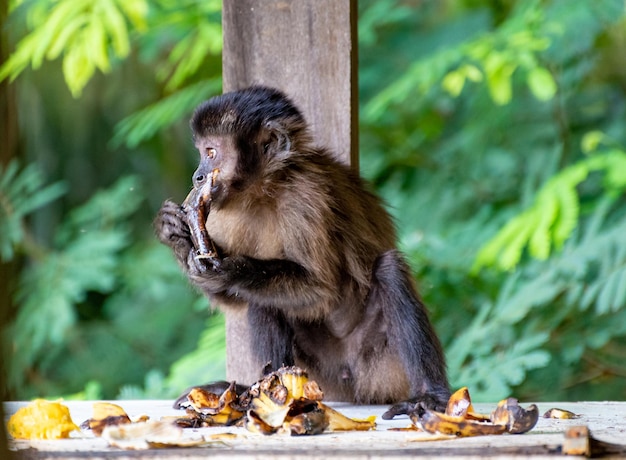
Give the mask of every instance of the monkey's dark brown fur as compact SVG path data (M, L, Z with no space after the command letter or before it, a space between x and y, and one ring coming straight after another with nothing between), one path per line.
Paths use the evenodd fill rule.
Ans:
M393 403L409 399L442 410L449 396L443 352L414 286L410 270L396 247L394 224L378 199L352 170L334 159L330 152L313 142L302 114L282 92L264 87L254 87L218 96L198 106L191 121L195 143L200 153L200 163L193 177L194 187L203 187L215 168L220 170L211 192L212 204L205 226L222 259L198 259L180 206L166 200L155 222L159 239L172 248L188 278L223 310L247 308L252 334L250 345L261 367L270 361L273 368L296 364L308 370L310 377L319 383L328 399L353 401L357 403Z

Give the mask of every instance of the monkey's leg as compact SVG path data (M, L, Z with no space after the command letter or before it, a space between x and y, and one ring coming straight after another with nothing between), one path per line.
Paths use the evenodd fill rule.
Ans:
M282 312L276 309L261 306L257 304L251 303L248 308L248 318L251 333L250 342L251 348L260 366L268 365L265 369L266 372L274 371L283 366L290 366L294 364L293 349L293 330L286 320Z
M379 257L374 268L368 308L380 308L389 327L389 336L390 346L397 351L404 365L410 385L410 401L413 405L420 404L432 409L443 410L450 395L447 381L444 354L438 339L428 318L426 310L419 298L414 286L409 267L399 253L394 250L385 253Z

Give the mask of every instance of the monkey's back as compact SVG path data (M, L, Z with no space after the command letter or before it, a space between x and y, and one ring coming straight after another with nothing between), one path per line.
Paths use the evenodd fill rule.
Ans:
M367 185L358 174L323 150L315 150L292 157L281 171L281 186L276 192L276 214L280 222L280 239L284 247L285 257L301 264L323 283L336 295L338 285L345 285L346 280L352 280L358 288L360 296L365 296L370 282L371 271L376 258L396 246L396 233L391 217L384 208L380 199L368 189Z

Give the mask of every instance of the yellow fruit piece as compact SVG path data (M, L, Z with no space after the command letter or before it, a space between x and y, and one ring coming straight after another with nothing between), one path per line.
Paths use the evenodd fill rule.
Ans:
M303 370L294 366L295 367L284 367L278 370L277 373L282 384L287 388L289 397L295 399L299 399L304 397L305 384L308 382L308 374Z
M10 418L7 424L8 432L13 438L20 439L55 439L68 438L70 432L81 430L71 419L68 407L63 405L59 402L52 402L41 399L37 399L25 406L21 408L14 414Z
M352 419L333 409L323 404L318 402L318 404L324 411L327 415L329 423L328 427L330 431L367 431L376 429L376 424L375 422L376 416L371 416L364 419Z
M108 417L123 416L127 416L125 410L120 406L112 403L106 402L95 402L93 405L93 419L98 420L104 419Z

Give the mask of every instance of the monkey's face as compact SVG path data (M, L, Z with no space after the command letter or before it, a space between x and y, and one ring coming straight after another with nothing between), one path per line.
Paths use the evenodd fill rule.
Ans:
M242 191L252 182L257 161L255 159L256 155L246 146L238 145L237 138L229 135L210 135L196 138L195 143L200 157L199 164L192 177L193 184L195 188L211 187L210 191L213 204L219 206L238 192ZM214 170L218 170L217 174L213 175Z
M195 143L200 155L200 163L193 176L194 187L201 188L211 181L213 170L220 169L211 190L212 204L221 206L241 192L248 191L247 199L253 198L266 189L263 181L282 168L302 140L306 140L306 123L298 110L285 95L274 89L263 87L252 87L245 90L228 93L210 99L197 107L190 121Z

